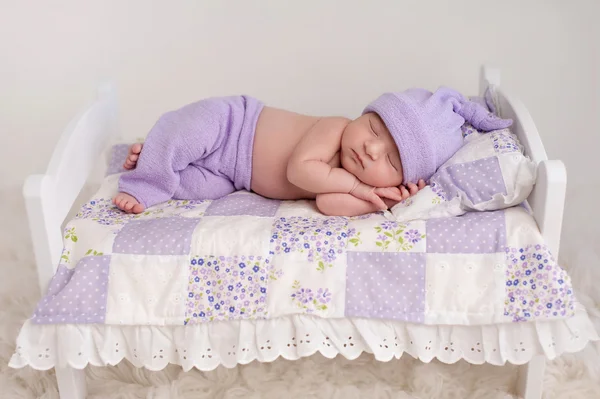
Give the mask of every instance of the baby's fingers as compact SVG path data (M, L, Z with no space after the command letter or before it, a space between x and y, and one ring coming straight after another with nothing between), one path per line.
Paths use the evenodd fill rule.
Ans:
M375 190L376 194L382 197L393 200L397 201L401 201L403 199L401 191L396 187L389 187L387 188L378 188Z
M423 189L426 185L425 181L422 179L421 178L418 182L418 186L419 190Z
M385 210L389 208L387 206L385 203L377 194L373 193L370 199L370 203L371 201L377 208L381 210Z
M407 187L401 186L400 185L400 189L402 196L402 198L403 200L409 198L410 196L410 194L406 188Z
M409 192L411 196L416 194L419 190L419 188L413 183L409 182L408 184L407 182L407 187Z

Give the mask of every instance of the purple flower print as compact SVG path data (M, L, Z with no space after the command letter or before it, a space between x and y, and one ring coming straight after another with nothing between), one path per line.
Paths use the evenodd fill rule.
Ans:
M520 152L520 148L516 138L507 130L503 129L490 133L492 138L493 142L494 149L496 153L507 153Z
M386 221L382 223L381 222L381 227L385 230L392 230L398 227L398 223L396 222L390 221Z
M267 290L266 277L271 272L270 268L261 256L252 256L252 258L244 256L220 257L209 256L204 258L196 257L190 261L189 269L190 273L188 289L191 295L187 300L185 325L216 320L228 320L266 318L267 314L264 306L260 312L258 304L266 301ZM255 299L254 303L246 300L246 294ZM199 273L205 274L202 280L197 277Z
M322 312L328 309L328 304L331 300L331 292L326 288L317 288L316 294L312 289L301 287L299 281L295 281L292 287L295 291L291 296L292 302L306 313Z
M418 229L408 228L409 224L386 221L375 227L374 226L377 235L375 244L383 251L389 250L390 244L395 243L394 251L411 251L416 244L425 238L425 234L421 234Z
M506 248L506 258L509 265L517 260L522 261L523 276L519 271L515 272L509 267L506 271L507 298L505 302L505 314L511 316L513 321L530 321L532 317L539 318L562 317L574 314L574 300L568 275L556 264L554 259L545 245L538 244L520 248ZM518 303L512 299L515 293L520 296ZM569 288L565 291L561 282L567 284Z
M292 297L294 297L300 302L304 304L308 303L308 302L313 300L312 291L311 289L306 289L302 288L299 290L294 294L292 294Z
M271 239L274 254L297 252L306 254L308 261L317 263L317 270L323 271L327 268L332 267L337 257L347 245L348 237L347 231L348 219L341 217L333 217L325 219L319 218L291 217L287 218L283 217L274 221Z
M406 232L405 233L405 238L407 241L412 243L415 244L421 240L421 235L418 230L412 229Z
M317 297L320 303L325 304L330 302L331 300L331 294L328 289L319 288L317 292Z

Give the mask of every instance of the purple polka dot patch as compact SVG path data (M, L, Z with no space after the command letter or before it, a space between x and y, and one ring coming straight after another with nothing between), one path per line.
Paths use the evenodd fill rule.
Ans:
M107 168L106 175L107 176L114 174L121 173L127 171L123 167L128 151L130 144L119 144L113 146L110 151L109 160Z
M440 170L431 178L431 182L434 183L444 191L450 200L463 192L470 201L475 205L491 200L495 194L501 194L506 195L506 188L499 162L496 156L460 164L452 165Z
M458 217L431 219L426 222L427 240L427 253L494 253L503 251L506 244L506 228L504 210L490 212L472 212Z
M248 216L273 217L279 208L280 201L268 199L255 194L250 194L234 193L212 202L205 213L205 216Z
M113 246L113 253L151 255L184 255L189 253L191 244L191 238L194 230L200 219L195 218L173 217L162 218L143 220L135 220L128 223L120 230L115 239Z
M47 294L39 303L32 319L32 323L42 324L77 323L81 324L92 323L104 323L106 310L108 277L111 256L88 256L81 259L77 264L75 268L70 270L63 265L59 265L58 269L51 283Z
M370 252L348 252L345 316L350 317L365 317L380 318L413 322L423 322L425 306L425 266L426 258L424 253L392 253Z

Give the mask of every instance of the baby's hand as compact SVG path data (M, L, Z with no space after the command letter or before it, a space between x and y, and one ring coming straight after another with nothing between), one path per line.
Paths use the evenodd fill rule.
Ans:
M406 186L399 186L399 188L402 194L402 200L404 200L414 195L426 186L425 181L421 178L416 186L414 183L409 182Z
M381 198L385 198L399 202L404 200L416 194L417 192L425 187L425 183L422 179L418 181L418 185L408 182L406 186L402 185L395 187L375 188L374 192Z
M402 201L404 199L400 187L379 187L374 189L374 193L376 194L381 198L385 200L386 199L392 200L398 202Z
M383 210L389 209L385 203L380 196L375 193L375 188L371 186L365 184L361 182L357 182L356 186L348 193L355 197L374 204L378 209Z

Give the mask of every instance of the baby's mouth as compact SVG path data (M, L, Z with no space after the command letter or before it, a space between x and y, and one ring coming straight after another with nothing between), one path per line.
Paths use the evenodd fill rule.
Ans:
M352 151L354 157L356 162L360 164L363 169L364 169L364 164L361 158L356 151L352 149L351 151Z

